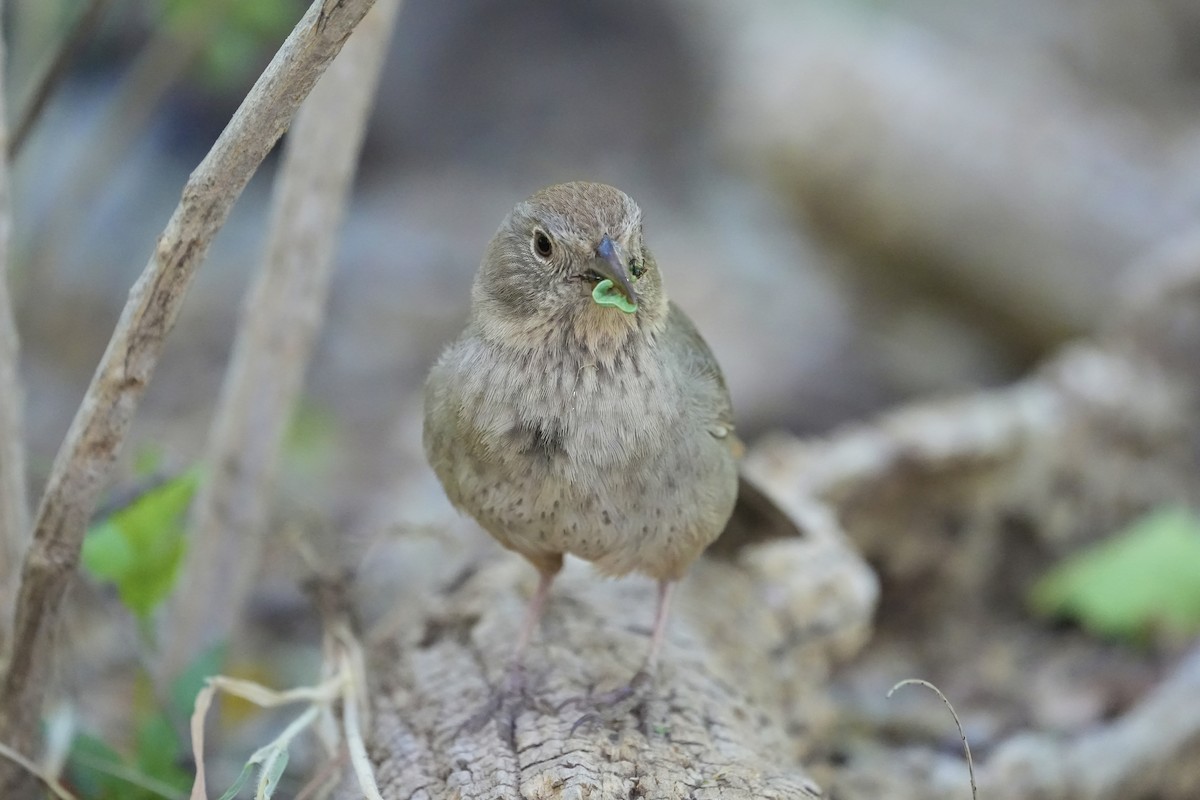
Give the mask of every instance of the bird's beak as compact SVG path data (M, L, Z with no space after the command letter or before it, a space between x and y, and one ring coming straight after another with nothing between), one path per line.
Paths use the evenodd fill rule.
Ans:
M630 280L626 266L618 255L614 244L608 235L604 235L595 250L596 262L594 270L603 277L611 280L614 286L618 286L627 299L636 306L637 302L637 296Z

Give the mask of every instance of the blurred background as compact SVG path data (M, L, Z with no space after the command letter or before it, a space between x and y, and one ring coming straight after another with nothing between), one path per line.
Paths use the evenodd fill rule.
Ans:
M309 384L310 410L354 442L354 462L375 472L371 448L395 445L377 434L413 412L427 365L465 319L471 278L487 239L514 202L549 182L580 178L615 183L640 201L673 297L694 316L728 372L740 423L748 435L776 426L812 433L910 397L1008 381L1068 337L1103 326L1127 265L1191 221L1200 191L1196 103L1200 89L1200 10L1187 0L1030 2L903 0L892 2L719 2L408 0L399 22L342 242L329 318ZM35 473L44 475L123 303L186 179L303 9L296 0L116 0L15 160L15 286L29 384L31 452ZM272 169L269 162L242 198L195 283L138 422L135 440L153 440L181 462L196 456L219 385L244 287L260 258ZM9 106L14 116L81 4L75 0L16 0L9 4Z
M771 427L814 433L909 398L1007 382L1068 338L1103 326L1129 264L1191 223L1200 195L1200 9L1186 0L1029 2L906 0L718 3L698 1L407 0L392 47L342 241L327 325L310 375L305 412L335 445L323 477L295 496L356 509L388 460L392 479L400 448L419 463L416 411L424 372L465 320L470 282L487 239L514 202L547 183L580 178L615 183L640 201L671 295L694 316L727 371L741 427L749 437ZM185 181L305 6L295 0L114 0L15 161L15 288L28 382L31 462L43 477L124 301ZM180 465L198 456L232 339L243 290L260 259L273 164L269 161L241 200L201 271L139 417L127 459L149 440ZM8 4L10 113L15 116L81 4L78 0L16 0Z
M550 182L585 178L621 186L639 202L670 293L694 318L724 367L746 439L776 428L813 435L908 400L1006 384L1072 338L1105 329L1141 260L1194 225L1200 201L1200 5L1187 0L606 0L405 0L342 237L328 315L279 480L281 516L319 519L343 545L454 518L420 451L421 387L428 366L466 320L471 281L487 240L514 203ZM38 492L126 297L193 170L305 7L299 0L113 0L14 161L13 288L22 342L33 489ZM274 164L270 159L238 203L196 280L125 448L116 488L132 482L147 457L170 474L200 459L248 280L261 261ZM9 117L17 119L35 81L84 5L80 0L10 0L6 5ZM302 601L291 570L260 587L285 610Z

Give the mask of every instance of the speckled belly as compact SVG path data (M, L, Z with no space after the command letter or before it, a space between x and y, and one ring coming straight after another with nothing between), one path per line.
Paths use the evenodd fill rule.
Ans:
M460 476L460 484L479 488L458 502L502 544L536 561L566 552L593 562L601 573L618 576L636 570L660 579L677 579L706 546L719 535L732 510L737 490L736 467L725 445L701 430L689 434L698 438L691 446L666 448L624 468L607 470L581 477L554 460L570 458L569 450L549 454L541 449L515 453L488 463L475 463L471 476Z

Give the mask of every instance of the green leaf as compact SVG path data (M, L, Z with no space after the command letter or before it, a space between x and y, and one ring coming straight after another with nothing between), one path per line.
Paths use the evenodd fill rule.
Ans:
M129 789L128 784L106 771L105 766L120 768L124 764L121 756L103 740L85 733L78 733L73 740L65 768L70 784L81 797L97 800L105 800L109 798L118 798Z
M605 279L596 284L592 294L594 302L600 305L616 307L626 313L634 313L637 309L637 305L615 288L615 284L609 279Z
M240 791L256 766L261 766L262 772L256 785L256 797L270 798L274 792L289 760L287 749L287 743L276 740L253 753L247 761L235 782L218 800L232 800Z
M255 763L251 761L246 763L238 777L227 791L220 796L219 800L233 800L239 793L253 772Z
M1184 636L1200 633L1200 518L1184 508L1168 508L1148 514L1121 533L1064 563L1040 579L1028 597L1032 609L1041 616L1074 619L1092 633L1107 638L1141 641L1156 632Z
M92 527L84 543L82 557L84 568L98 579L114 584L123 603L143 621L173 590L186 545L184 533L184 514L198 486L199 472L193 469L145 493L129 505Z
M132 763L101 739L84 733L78 734L73 741L66 765L67 778L77 795L88 800L160 800L164 797L183 797L191 783L191 776L177 765L182 762L182 746L174 731L160 721L151 721L138 731L138 756Z
M137 557L132 544L119 527L109 521L93 526L83 543L81 556L84 567L96 577L112 582L120 581L133 570Z
M191 776L181 768L180 764L184 761L185 754L184 744L164 714L157 713L149 716L141 722L136 733L136 767L138 771L162 783L177 788L181 793L186 792L191 783Z

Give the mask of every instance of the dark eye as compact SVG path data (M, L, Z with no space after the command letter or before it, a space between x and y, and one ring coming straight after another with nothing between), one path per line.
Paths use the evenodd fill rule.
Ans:
M630 259L630 273L635 279L640 277L645 273L645 268L643 262L637 259Z
M535 254L542 258L549 258L553 251L553 246L551 241L547 234L539 230L534 233L532 243Z

